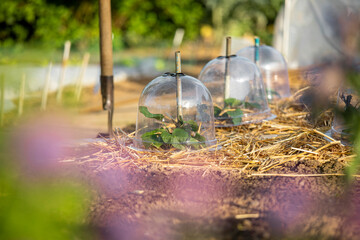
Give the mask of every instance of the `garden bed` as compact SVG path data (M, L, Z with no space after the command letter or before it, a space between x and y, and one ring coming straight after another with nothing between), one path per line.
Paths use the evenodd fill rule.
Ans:
M309 114L298 101L304 90L300 90L290 99L270 105L277 118L257 125L253 124L231 128L218 128L216 132L218 141L216 151L210 151L210 147L196 151L144 152L136 151L132 146L133 133L128 134L119 130L115 139L110 140L104 139L88 144L81 145L69 156L60 162L81 169L85 176L97 190L89 215L89 223L97 229L100 237L104 239L356 239L360 232L360 218L357 214L360 209L360 188L357 175L352 186L345 185L344 169L354 156L351 147L343 145L325 134L329 129L332 116L331 112L325 112L315 121L310 121ZM133 125L123 130L131 132Z

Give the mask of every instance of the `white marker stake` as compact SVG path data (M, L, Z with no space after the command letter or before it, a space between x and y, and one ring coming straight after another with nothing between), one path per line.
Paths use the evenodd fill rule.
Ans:
M18 116L21 116L23 113L24 100L25 96L25 91L26 77L25 73L23 73L21 83L20 82L19 94L18 111Z
M50 62L49 65L47 73L43 90L42 97L41 106L41 110L44 111L46 110L48 94L49 90L50 79L51 75L52 67L52 62Z
M81 69L76 86L76 94L75 92L77 102L79 102L81 94L83 81L84 76L89 62L90 56L90 54L86 52L83 58Z
M175 35L173 41L173 48L177 48L181 45L184 35L185 31L183 30L185 29L179 28L177 29L176 30Z
M62 64L60 76L58 90L56 100L57 98L57 103L61 103L62 100L63 84L65 76L65 73L68 61L69 60L71 43L70 41L66 41L65 43Z

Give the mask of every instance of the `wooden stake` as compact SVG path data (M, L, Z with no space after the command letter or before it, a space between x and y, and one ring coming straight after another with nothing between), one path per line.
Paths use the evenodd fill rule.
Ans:
M26 77L25 73L23 73L22 78L20 85L19 91L19 95L18 112L18 116L21 116L23 113L23 108L25 95L25 91Z
M69 58L70 54L71 41L66 41L64 46L64 50L62 63L60 76L58 90L56 99L58 104L62 102L62 100L63 84L65 76L65 73Z
M229 64L230 60L229 58L231 54L231 37L227 37L226 40L226 50L225 67L224 85L224 100L229 98L230 94L230 81L229 68Z
M0 103L0 127L3 127L4 123L4 113L5 97L5 80L4 75L3 73L0 77L0 90L1 96Z
M49 90L50 78L51 77L52 65L53 65L51 61L49 64L47 73L44 85L42 96L41 106L41 110L44 111L46 110L48 94Z
M104 110L108 110L108 133L110 137L113 137L112 122L114 105L113 107L114 97L113 69L112 39L111 20L111 0L99 0L99 13L100 41L100 52L101 74L100 78L101 86L101 91L103 107Z
M182 85L180 76L181 72L181 58L180 51L176 51L175 54L175 61L176 77L177 91L176 91L177 109L177 117L178 121L183 121L182 104Z
M90 54L86 52L83 58L81 69L76 86L76 94L75 92L77 102L79 102L81 94L83 81L84 76L89 62L90 56Z

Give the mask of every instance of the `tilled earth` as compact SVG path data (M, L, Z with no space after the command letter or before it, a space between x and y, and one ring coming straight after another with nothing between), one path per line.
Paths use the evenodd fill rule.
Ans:
M100 239L360 239L360 188L359 181L355 179L352 185L346 184L343 174L344 167L343 163L332 161L321 163L314 161L300 160L285 164L285 166L263 175L246 174L237 169L222 169L214 167L177 166L158 164L115 166L100 169L91 164L83 164L78 166L95 190L96 195L89 213L89 223L96 229Z
M263 174L258 174L255 168L245 171L241 168L222 168L217 165L197 166L149 162L130 162L126 164L119 164L116 160L111 162L101 161L102 156L96 155L99 150L92 147L78 148L76 158L87 155L87 160L80 163L76 161L68 164L72 169L76 165L86 180L93 188L95 197L89 210L88 223L96 230L99 239L224 239L360 239L360 182L356 176L351 184L345 182L344 170L347 162L334 158L318 161L305 156L291 161L285 162ZM325 151L341 152L339 144ZM111 155L115 152L102 153L106 159L105 154ZM93 154L97 161L91 161Z

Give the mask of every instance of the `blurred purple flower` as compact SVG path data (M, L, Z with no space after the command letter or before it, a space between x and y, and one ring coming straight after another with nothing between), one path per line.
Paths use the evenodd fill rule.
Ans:
M20 165L20 167L28 173L37 174L53 174L58 166L58 159L66 153L65 147L70 141L70 128L65 128L66 122L60 116L47 116L49 115L38 118L32 119L18 127L14 132L11 144L11 148L14 152Z

